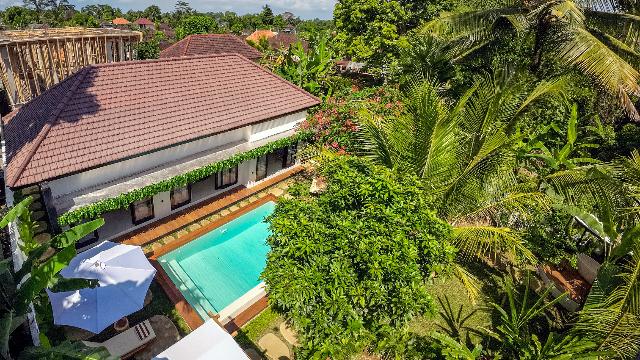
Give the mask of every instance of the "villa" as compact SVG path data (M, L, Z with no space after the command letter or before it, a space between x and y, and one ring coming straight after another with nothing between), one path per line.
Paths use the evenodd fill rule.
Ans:
M38 184L50 219L175 177L290 136L294 133L297 124L305 119L307 109L319 103L316 98L239 55L228 54L214 56L103 64L86 67L4 118L4 136L6 143L6 183L12 190ZM158 220L238 186L248 186L294 164L296 148L293 144L253 159L249 159L235 166L179 187L159 192L103 214L107 224L99 230L92 241L109 240Z
M210 55L228 53L233 53L241 55L251 60L256 61L260 60L262 56L261 52L249 45L241 38L232 34L198 34L194 35L190 35L161 51L160 58L165 58L185 56Z
M67 227L98 217L105 218L105 225L79 242L77 246L81 251L105 240L121 241L130 233L151 227L161 219L171 218L240 189L248 189L288 174L288 169L296 164L297 125L306 118L307 110L320 102L317 98L237 54L217 55L115 63L88 66L43 93L3 119L3 129L6 184L12 192L28 190L39 199L54 234ZM265 244L268 229L262 220L275 207L271 197L251 206L221 230L211 229L199 234L216 252L205 261L201 256L211 256L212 248L202 247L192 236L179 250L169 249L150 257L161 272L159 280L176 305L188 301L186 317L197 320L188 322L195 328L213 314L224 315L223 324L231 321L253 304L264 299L265 293L259 277L268 249ZM223 240L223 245L210 243L215 230L219 239L248 230L252 233ZM241 275L229 276L238 272L232 266L238 266L244 271ZM192 260L199 263L210 267L193 266ZM224 258L222 263L214 263L214 258Z

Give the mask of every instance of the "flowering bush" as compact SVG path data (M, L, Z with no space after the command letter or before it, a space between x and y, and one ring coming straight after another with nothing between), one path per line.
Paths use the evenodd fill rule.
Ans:
M357 133L364 113L367 112L377 117L399 116L402 110L402 105L399 100L399 93L397 89L390 87L382 87L368 88L361 90L354 85L348 94L339 94L329 98L301 124L301 129L312 131L316 142L321 144L326 148L336 151L340 154L353 153L357 140Z

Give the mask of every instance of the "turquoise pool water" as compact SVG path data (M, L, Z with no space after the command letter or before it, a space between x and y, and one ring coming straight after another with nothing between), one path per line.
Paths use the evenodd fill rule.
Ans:
M224 308L261 283L259 276L264 269L269 248L265 241L269 234L268 224L264 222L265 217L271 214L275 207L275 202L268 202L253 210L174 250L162 256L158 260L162 267L190 304L204 320L209 312L218 313Z

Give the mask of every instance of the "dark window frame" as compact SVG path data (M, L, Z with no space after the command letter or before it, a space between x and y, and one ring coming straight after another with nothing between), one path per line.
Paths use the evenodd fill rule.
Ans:
M235 180L233 183L225 184L220 184L221 180L220 179L222 172L219 172L215 174L215 188L216 190L223 189L230 187L237 184L238 182L238 167L237 165L233 168L235 168ZM227 171L231 169L227 169L223 171Z
M268 177L268 154L266 154L256 158L256 167L255 172L256 170L256 176L255 181L260 181ZM264 166L265 170L264 172L264 176L260 177L258 175L258 170L259 162L261 158L264 158L264 162L265 162Z
M151 207L151 215L147 217L136 221L135 216L135 207L134 209L135 202L131 203L130 205L131 217L132 223L136 226L149 221L155 218L155 210L153 200L153 196L151 197L143 200L150 201ZM143 201L141 200L139 201L135 201L138 202Z
M170 201L171 209L172 211L183 207L191 203L192 199L192 189L191 184L189 184L185 186L187 188L188 194L188 199L184 202L174 206L173 203L172 199L174 194L175 189L171 189L170 192Z

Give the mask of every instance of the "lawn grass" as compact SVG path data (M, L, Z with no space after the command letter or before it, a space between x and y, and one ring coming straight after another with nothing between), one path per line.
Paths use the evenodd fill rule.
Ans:
M266 309L239 330L235 338L235 339L242 347L254 347L258 350L257 343L260 338L269 332L273 332L274 334L278 334L279 326L284 320L281 316L271 309L271 307L267 307Z
M434 316L426 315L417 317L413 319L409 326L410 331L421 336L428 336L434 331L446 332L450 328L447 324L444 315L447 305L447 298L455 316L461 311L461 319L474 311L476 312L464 323L465 327L472 329L491 328L491 313L488 309L490 300L485 296L478 299L474 304L470 301L463 283L457 278L453 276L449 276L445 278L435 279L432 283L427 285L429 293L433 296L437 306L437 314ZM463 337L466 337L468 330L463 329L461 333ZM483 295L487 295L487 289L483 287ZM470 334L473 339L477 337ZM442 305L438 300L442 301Z

